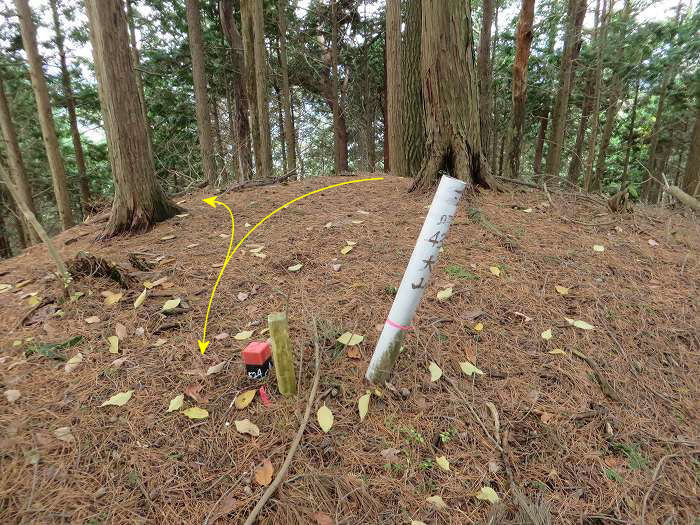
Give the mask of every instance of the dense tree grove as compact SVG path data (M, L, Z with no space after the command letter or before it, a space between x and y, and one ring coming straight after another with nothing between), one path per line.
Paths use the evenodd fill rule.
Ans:
M499 177L584 191L614 193L626 185L633 199L656 204L668 198L663 190L667 182L697 197L700 193L700 8L687 0L475 0L471 2L417 0L0 0L0 161L25 205L52 234L100 211L112 210L107 234L141 229L176 212L168 197L204 184L220 189L252 179L298 178L381 170L414 179L414 189L428 188L439 173L450 173L476 185L497 188ZM0 256L10 256L39 239L8 190L0 185Z

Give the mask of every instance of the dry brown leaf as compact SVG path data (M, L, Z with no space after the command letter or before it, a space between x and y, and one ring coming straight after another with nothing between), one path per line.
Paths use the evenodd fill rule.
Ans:
M327 514L319 511L312 513L312 516L315 520L317 525L335 525L334 520Z
M542 414L540 416L541 421L545 424L547 424L551 421L554 416L553 414L545 412L542 412Z
M87 318L86 317L85 322L88 324L92 324L100 322L100 318L96 316L91 316Z
M126 327L122 324L120 323L116 323L115 328L115 333L117 337L121 340L124 340L127 336L127 331Z
M355 359L359 359L363 358L357 346L350 346L352 347L348 347L348 349L347 354L349 358Z
M265 459L262 465L257 468L254 475L256 481L259 485L263 486L267 486L271 483L274 470L272 463L269 459Z
M191 398L199 404L204 404L208 403L208 399L204 396L200 395L203 385L193 384L189 384L184 390L184 394Z
M389 448L380 451L380 453L384 459L388 462L392 463L396 463L400 462L400 458L398 456L399 453L401 453L401 450L396 448Z

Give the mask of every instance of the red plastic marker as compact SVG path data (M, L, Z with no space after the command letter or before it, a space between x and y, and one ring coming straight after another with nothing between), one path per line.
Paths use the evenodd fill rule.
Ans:
M246 346L242 353L243 361L246 367L247 376L253 379L260 379L266 375L272 365L271 356L271 348L269 342L253 341Z
M259 388L259 392L260 398L264 406L269 407L270 405L270 401L266 393L265 387L263 386Z

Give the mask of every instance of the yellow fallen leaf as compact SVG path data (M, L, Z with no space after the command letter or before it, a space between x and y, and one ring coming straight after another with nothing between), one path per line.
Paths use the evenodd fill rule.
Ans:
M147 288L144 288L144 289L134 302L133 305L135 309L139 308L144 302L147 296L148 292Z
M120 301L123 297L123 293L115 293L109 292L104 301L104 304L108 306L113 305Z
M83 360L83 355L79 352L74 356L69 359L66 363L64 367L64 372L69 373L77 368Z
M185 395L181 394L177 396L170 400L169 405L167 412L171 412L179 410L183 407L184 396Z
M181 302L181 300L179 297L166 301L162 307L161 311L166 312L172 311L173 310L179 306Z
M358 401L358 408L360 420L363 421L368 411L370 399L372 394L368 392L360 397Z
M445 456L435 457L436 464L444 471L448 471L450 470L450 466L449 462Z
M208 367L207 374L208 375L216 374L222 371L226 363L225 361L213 366Z
M196 407L191 407L183 411L181 413L191 419L203 419L207 418L209 414L207 410L201 408L194 406Z
M41 301L39 297L35 295L33 295L28 298L27 302L29 306L35 306L39 304L40 302Z
M259 258L264 259L268 256L267 255L263 253L254 253L253 255Z
M580 329L587 330L592 330L596 327L584 321L580 320L575 320L567 318L565 318L567 322L571 325Z
M100 405L100 407L109 406L122 406L128 402L131 398L134 390L130 390L118 393L114 395Z
M489 269L492 274L496 276L500 276L501 272L500 268L496 266L491 266Z
M250 331L241 331L234 336L234 339L240 341L250 339L254 332Z
M548 354L557 355L562 355L566 356L567 354L565 351L559 348L558 348L548 351Z
M237 431L242 434L248 434L254 437L260 436L260 431L258 427L247 418L242 420L235 420L234 423Z
M334 417L330 409L324 404L317 410L317 420L320 426L324 433L327 433L332 427L334 421Z
M349 245L347 245L340 250L341 254L345 255L352 251L354 247Z
M441 510L447 510L448 507L441 496L437 495L426 498L426 501L432 504L436 509Z
M475 496L479 500L487 501L493 504L498 503L500 499L495 490L487 486L483 486L480 490Z
M238 394L234 400L234 407L240 410L247 408L255 397L257 391L255 389L251 389Z
M598 252L603 252L605 249L605 247L601 245L593 245L593 251Z
M482 331L484 327L482 323L481 324L480 322L476 324L473 329L474 329L474 331L478 332Z
M443 302L447 301L452 295L453 293L453 287L449 287L443 290L442 290L437 293L437 297L438 301Z
M551 340L552 336L553 336L551 327L541 333L541 337L546 341L547 341Z
M569 288L557 285L555 287L556 292L563 296L568 295L569 291Z
M108 337L109 345L109 352L113 354L117 354L119 350L119 338L115 335Z
M484 375L484 372L468 361L464 361L459 363L462 372L469 376L473 376L475 374L480 375Z
M354 246L358 243L354 241L346 240L346 245L349 246Z
M431 361L428 368L429 369L431 378L431 382L434 382L438 380L442 377L442 371L440 367L434 362Z
M288 271L293 272L297 272L303 267L303 263L299 263L288 267Z
M175 235L168 235L161 237L161 240L170 240L175 238Z
M344 345L350 346L354 346L359 344L364 340L364 336L358 334L354 334L350 332L344 332L337 340L338 342Z
M100 322L100 318L96 316L90 316L85 319L85 322L88 324L94 324Z

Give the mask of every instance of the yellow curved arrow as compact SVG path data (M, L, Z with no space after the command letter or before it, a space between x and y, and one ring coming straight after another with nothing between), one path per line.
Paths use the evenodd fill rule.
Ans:
M210 310L215 292L225 269L232 255L232 249L235 229L233 213L229 207L224 203L216 200L218 196L214 196L202 200L216 209L217 204L224 206L229 212L231 219L231 233L228 251L224 263L218 276L212 291L208 305L204 325L202 339L197 341L198 343L201 354L203 355L210 342L206 340L206 329Z
M205 337L206 333L206 329L209 313L215 291L228 262L245 240L252 233L268 219L291 204L304 198L328 189L350 184L370 181L383 180L383 177L375 177L348 181L327 186L310 192L291 200L270 213L249 230L231 251L231 244L226 259L212 291L205 319L204 330L202 340L198 340L200 352L203 354L209 344ZM223 203L216 200L217 196L213 196L202 200L215 208L217 204L222 204L228 209L231 214L232 224L231 243L233 240L233 215L230 209Z

